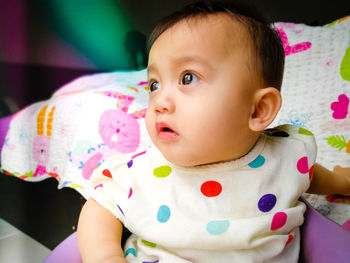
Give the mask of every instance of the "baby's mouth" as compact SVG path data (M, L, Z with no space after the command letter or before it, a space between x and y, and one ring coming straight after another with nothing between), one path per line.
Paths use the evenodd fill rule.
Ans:
M165 123L161 122L163 123L157 123L156 126L157 133L160 140L173 140L177 138L179 136L177 132L173 130L170 126Z

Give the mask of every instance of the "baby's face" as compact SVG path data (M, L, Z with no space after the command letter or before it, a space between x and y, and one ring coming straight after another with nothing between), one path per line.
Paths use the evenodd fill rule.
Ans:
M251 79L251 71L249 71L250 51L247 35L241 25L226 15L210 15L204 18L195 18L188 21L181 21L163 33L155 42L150 50L148 70L149 83L151 90L148 110L146 116L146 123L149 134L154 144L163 154L168 161L181 166L192 166L232 160L241 157L251 149L252 145L247 142L247 136L251 135L248 123L252 110L253 98L256 87Z

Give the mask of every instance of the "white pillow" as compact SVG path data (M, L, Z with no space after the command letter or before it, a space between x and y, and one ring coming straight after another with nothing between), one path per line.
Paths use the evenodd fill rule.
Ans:
M302 24L280 23L275 23L283 37L286 53L286 59L282 91L283 105L276 119L271 126L288 123L301 126L313 132L316 138L318 148L317 161L331 170L336 165L350 166L350 155L345 151L350 137L350 119L348 115L350 92L350 19L335 21L332 26L316 27L307 26Z
M22 179L30 181L39 181L49 177L55 177L59 182L59 188L64 187L74 188L84 196L88 198L88 182L93 170L112 154L135 154L149 147L150 143L144 124L144 116L148 101L148 91L146 70L131 72L118 72L97 74L81 77L69 83L54 93L49 100L36 103L26 108L15 115L10 124L10 128L2 152L2 169Z

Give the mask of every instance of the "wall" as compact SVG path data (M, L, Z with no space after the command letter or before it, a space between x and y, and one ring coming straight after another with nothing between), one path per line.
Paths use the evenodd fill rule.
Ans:
M66 67L107 70L140 68L144 66L143 50L147 36L160 18L179 8L185 4L194 1L186 0L93 0L8 0L0 2L0 62L4 62L46 65ZM349 1L343 0L296 0L292 1L270 0L254 0L246 1L240 0L255 6L269 17L270 21L286 21L297 22L315 25L322 25L339 18L350 14L350 6ZM133 47L125 43L137 43Z

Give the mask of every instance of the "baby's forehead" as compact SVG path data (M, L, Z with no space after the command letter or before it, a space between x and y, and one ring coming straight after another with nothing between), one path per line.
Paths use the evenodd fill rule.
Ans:
M228 15L222 14L205 15L197 16L181 20L163 32L154 43L150 51L148 67L149 72L154 72L158 69L168 66L175 69L185 65L191 67L195 65L205 69L213 69L218 70L224 67L232 68L237 66L237 62L241 67L248 68L253 64L251 48L247 31L240 22Z
M250 36L248 28L244 21L244 18L240 18L226 13L216 13L214 14L202 14L182 19L166 30L163 34L170 36L172 42L183 41L180 31L181 32L189 31L193 37L201 37L200 41L204 42L214 38L220 40L223 48L230 50L237 50L237 48L247 49L247 47L251 47L252 38Z

